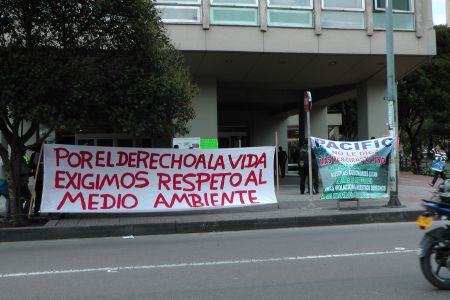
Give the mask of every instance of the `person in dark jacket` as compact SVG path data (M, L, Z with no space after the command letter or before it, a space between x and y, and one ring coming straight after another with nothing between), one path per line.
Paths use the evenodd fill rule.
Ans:
M35 147L37 148L34 148L30 158L29 165L32 174L30 174L34 177L36 176L36 172L38 173L36 178L34 178L35 180L35 196L34 209L33 211L35 216L39 215L40 208L42 199L43 183L43 174L44 170L43 163L43 156L39 162L40 147Z
M278 149L278 161L279 169L281 177L285 177L286 167L287 158L288 158L286 151L285 152L281 146L279 146Z
M309 175L309 167L307 142L301 146L298 157L298 166L300 178L300 190L301 194L304 194L305 190L306 179ZM313 188L313 192L318 193L319 188L318 167L314 156L312 156L312 166ZM309 188L308 184L308 193L310 193Z

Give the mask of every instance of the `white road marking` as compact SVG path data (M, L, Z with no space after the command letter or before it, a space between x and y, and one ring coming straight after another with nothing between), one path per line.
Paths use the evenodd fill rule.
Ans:
M334 258L366 256L381 255L398 254L411 253L417 253L418 249L412 249L410 250L400 250L376 252L356 253L321 255L309 256L280 257L261 259L232 260L224 261L198 262L190 263L169 264L133 266L113 267L92 268L80 269L52 270L33 272L11 273L0 274L0 278L23 277L33 276L50 275L71 274L78 273L101 272L116 272L126 270L162 269L169 268L194 267L240 264L261 263L274 262L293 261Z

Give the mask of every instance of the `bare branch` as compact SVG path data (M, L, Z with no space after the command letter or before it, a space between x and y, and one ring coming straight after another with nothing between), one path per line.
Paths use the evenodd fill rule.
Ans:
M2 160L5 165L9 163L8 152L6 148L1 144L0 145L0 156Z
M40 137L35 143L26 147L26 148L30 149L36 147L36 146L40 146L50 135L54 130L54 128L50 129L49 129L44 136Z
M29 139L33 137L33 136L39 128L39 126L37 122L32 122L29 128L26 133L22 136L20 140L23 144L27 143Z
M5 121L2 117L0 120L0 132L2 133L8 144L11 144L12 142L13 135L11 131L9 129L5 123Z

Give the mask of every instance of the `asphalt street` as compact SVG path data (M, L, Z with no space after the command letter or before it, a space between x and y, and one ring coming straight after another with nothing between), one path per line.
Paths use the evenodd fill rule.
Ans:
M420 271L417 256L418 244L424 232L416 228L413 223L391 223L357 225L193 234L85 239L0 243L0 299L235 299L332 299L336 300L367 299L449 299L450 292L438 291L426 282Z

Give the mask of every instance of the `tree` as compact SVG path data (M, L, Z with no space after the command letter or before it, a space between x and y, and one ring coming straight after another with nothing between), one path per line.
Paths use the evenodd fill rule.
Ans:
M448 123L450 116L450 29L442 26L435 27L437 40L437 56L432 58L403 79L399 83L398 87L399 111L398 109L400 129L407 135L411 152L413 159L417 159L422 154L418 152L421 145L418 141L422 135L431 139L435 136L439 136L447 138L450 136L450 127ZM429 143L434 142L430 140Z
M166 36L156 10L150 0L1 0L0 5L0 128L7 145L0 145L0 156L4 163L9 187L11 218L14 224L19 225L24 222L21 200L20 167L23 162L23 155L39 132L39 124L44 123L50 130L79 127L96 120L107 122L113 128L137 134L149 133L153 136L183 134L187 132L187 122L194 117L191 101L197 91L191 80L180 53L175 50Z

